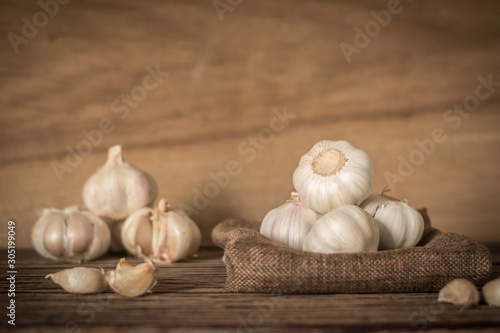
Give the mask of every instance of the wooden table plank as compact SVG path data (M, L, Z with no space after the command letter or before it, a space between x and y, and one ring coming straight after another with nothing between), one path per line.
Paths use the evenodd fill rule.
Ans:
M431 329L437 332L445 332L450 329L481 329L488 333L490 328L500 328L500 308L490 307L483 303L475 307L464 309L453 305L437 303L437 293L387 294L279 295L230 293L224 289L225 269L221 260L222 250L213 248L204 248L199 252L199 257L158 268L158 283L152 294L136 298L127 298L111 292L94 295L76 295L67 293L43 276L74 265L65 263L58 263L42 259L31 250L18 250L17 259L16 290L16 329L22 329L28 332L44 331L51 332L82 332L99 330L105 332L141 330L147 332L170 330L174 332L268 332L272 331L295 332L310 330L317 332L335 331L385 331L389 332ZM113 269L120 256L107 256L82 266ZM492 278L500 276L500 263L496 257ZM8 286L3 277L0 286L3 294ZM141 261L133 257L127 259L134 265ZM0 329L7 329L6 321L2 320Z

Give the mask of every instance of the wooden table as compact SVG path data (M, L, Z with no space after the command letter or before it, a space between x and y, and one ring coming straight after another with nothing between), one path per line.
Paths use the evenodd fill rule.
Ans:
M225 271L221 258L222 250L214 248L205 248L200 251L198 258L162 267L158 269L158 283L151 294L137 298L127 298L111 292L94 295L77 295L67 293L51 281L44 278L47 274L74 266L42 259L31 250L19 250L16 259L16 331L21 329L26 332L127 332L131 331L150 332L163 332L168 330L175 332L328 332L337 331L362 332L373 331L394 332L417 331L446 332L450 330L461 329L467 332L498 332L500 328L500 308L490 307L483 303L476 307L463 309L457 306L437 302L437 293L393 294L278 295L230 293L224 289ZM82 266L112 269L116 264L120 255L109 256ZM491 278L500 276L500 246L493 246L492 250L494 265ZM0 331L13 331L3 317ZM7 294L6 278L2 278L1 287L2 295ZM140 263L139 259L127 258L131 264ZM3 310L7 299L2 297Z

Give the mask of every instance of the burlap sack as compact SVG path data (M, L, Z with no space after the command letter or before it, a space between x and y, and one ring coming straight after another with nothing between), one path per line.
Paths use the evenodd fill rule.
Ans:
M237 219L227 219L216 226L212 232L212 240L225 251L226 269L227 273L226 288L236 292L276 293L282 294L297 293L307 294L314 293L381 293L404 292L436 292L452 279L459 278L468 279L478 285L484 284L489 276L492 265L490 252L485 246L462 235L454 233L445 233L431 227L425 209L421 211L426 223L426 228L422 239L418 245L412 248L364 253L319 254L292 249L276 242L259 233L260 222Z

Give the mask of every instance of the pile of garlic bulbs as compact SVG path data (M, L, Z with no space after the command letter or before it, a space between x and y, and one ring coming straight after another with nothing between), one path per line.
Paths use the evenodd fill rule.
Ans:
M98 258L109 250L116 251L126 250L139 258L150 259L157 263L166 263L181 260L197 252L201 242L201 234L197 225L180 209L170 207L165 199L159 200L155 208L151 208L157 197L158 190L156 182L151 175L125 162L122 155L122 147L118 145L109 148L107 162L86 180L83 190L83 207L74 206L61 210L53 208L45 209L32 230L32 244L38 253L48 259L80 262Z
M306 251L321 253L358 252L396 249L415 246L421 239L424 229L424 221L420 213L408 205L407 200L398 200L385 195L370 195L373 188L374 164L369 155L346 141L332 141L324 140L315 144L310 151L303 155L293 175L293 182L296 192L292 192L292 198L282 205L270 211L263 219L260 232L264 235L287 246Z

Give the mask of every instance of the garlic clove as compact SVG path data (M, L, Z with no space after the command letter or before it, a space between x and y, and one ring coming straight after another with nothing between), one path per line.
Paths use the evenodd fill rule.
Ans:
M301 249L303 241L305 237L311 229L313 225L321 215L311 210L303 205L297 192L292 192L291 197L287 202L272 210L264 217L259 231L264 235L287 246L294 248Z
M165 199L160 199L154 209L150 209L146 207L134 212L124 223L122 230L122 240L124 245L128 252L138 257L146 257L151 259L156 263L167 263L181 260L195 253L198 249L201 243L201 233L197 225L180 209L172 208Z
M33 228L31 236L33 246L38 253L46 258L54 260L62 260L79 262L94 259L102 255L108 250L110 243L110 232L106 222L92 212L73 207L69 207L62 210L53 208L44 210L44 214L38 219Z
M324 140L315 144L310 151L303 155L293 175L293 183L304 205L315 211L324 214L343 205L357 205L368 197L373 187L374 163L366 152L356 148L346 141L332 141Z
M70 293L83 294L93 294L102 292L107 289L107 284L105 278L104 270L102 269L79 267L74 267L76 268L62 270L56 273L47 275L46 278L51 278L55 283L59 285L65 290Z
M130 297L135 297L143 295L149 292L156 284L156 269L151 260L147 259L145 263L140 264L135 267L127 263L125 258L122 258L117 265L116 270L106 272L105 278L110 287L116 292L122 295Z
M410 206L406 200L400 200L387 196L383 193L380 195L371 195L364 201L359 206L367 211L379 223L380 239L379 250L388 250L392 249L412 247L418 244L423 235L424 229L424 221L422 215L416 210Z
M464 279L455 279L450 282L441 289L438 296L438 301L443 302L450 303L456 305L468 306L477 305L480 299L478 290L474 284L468 280Z
M351 253L358 252L367 252L377 251L379 240L379 231L377 223L367 212L357 206L351 205L343 205L319 218L315 223L312 228L303 241L302 250L307 251L321 253L332 253L347 252Z
M86 206L97 215L116 220L124 219L139 208L150 205L156 199L157 193L157 185L153 178L147 173L132 166L123 160L122 153L122 149L120 145L109 147L108 154L108 158L106 164L100 168L86 181L83 191L83 199Z
M500 307L500 278L493 280L485 284L482 289L483 297L486 303L492 306Z

